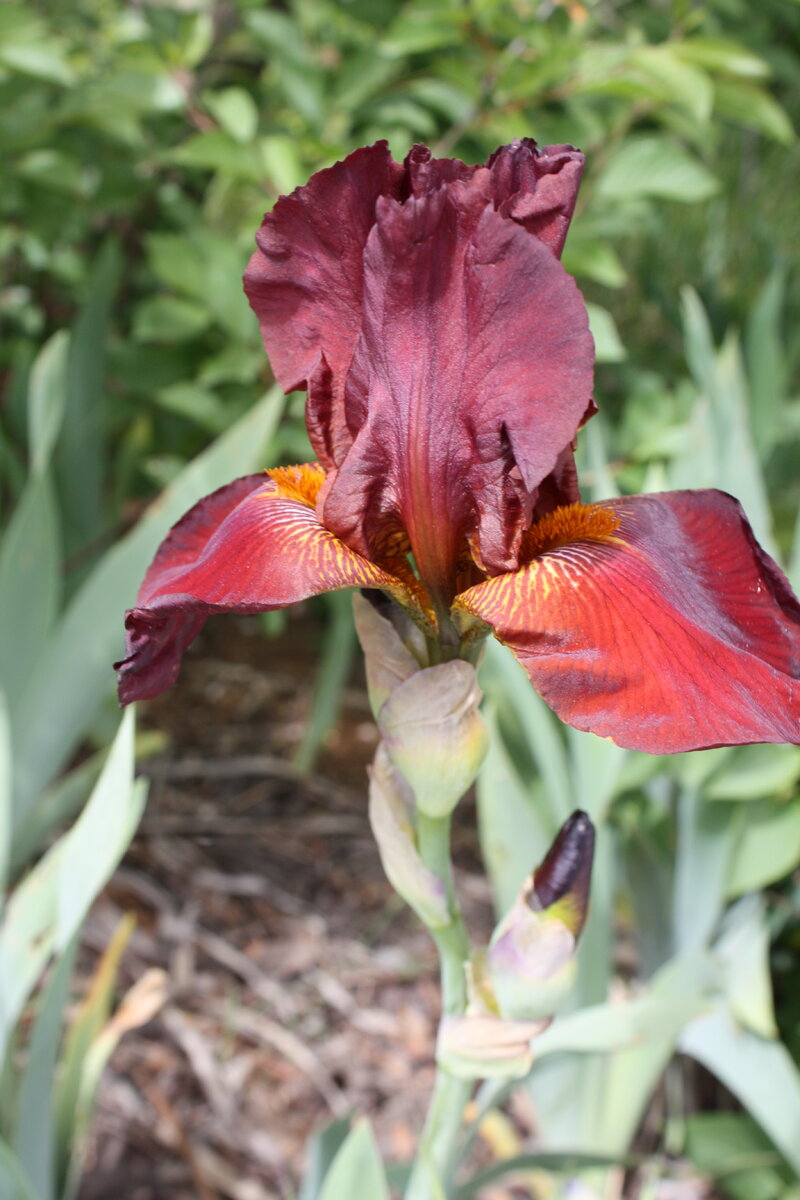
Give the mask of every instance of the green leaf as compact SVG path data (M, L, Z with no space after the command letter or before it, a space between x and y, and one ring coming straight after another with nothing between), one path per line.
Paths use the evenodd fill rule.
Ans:
M726 882L728 898L732 898L750 891L758 890L790 873L800 861L800 799L783 804L777 804L771 801L755 801L742 810L746 825L735 849Z
M464 35L462 13L456 9L449 11L427 7L408 6L402 10L381 43L382 52L390 57L401 57L440 50L460 45Z
M5 1200L41 1200L33 1188L16 1156L4 1140L0 1139L0 1195Z
M701 953L671 960L655 977L643 993L623 1003L617 1001L592 1006L561 1017L536 1039L536 1062L547 1056L569 1052L575 1054L606 1054L633 1048L643 1041L667 1037L676 1038L683 1027L706 1006L717 977L713 962L707 954Z
M258 142L258 151L263 167L263 174L270 180L278 194L288 194L305 181L307 173L299 158L296 145L292 139L286 136L275 134L260 138Z
M53 626L58 606L60 590L60 550L56 506L48 474L38 474L30 478L0 545L0 611L2 615L0 626L0 683L9 698L19 698L39 657L41 648Z
M672 42L673 54L686 62L693 63L716 73L750 79L763 79L769 74L769 67L764 60L748 50L739 42L728 41L721 38L693 37Z
M798 510L797 518L795 524L793 540L788 562L787 573L791 584L796 594L800 592L800 510Z
M272 390L187 468L152 506L133 530L106 554L72 600L54 634L50 637L15 709L13 732L15 743L15 823L21 823L38 796L62 766L114 685L111 664L123 648L123 610L130 606L154 552L172 524L202 496L269 461L269 447L286 402L277 388Z
M106 525L104 498L105 455L104 408L105 357L112 301L118 284L122 264L121 253L117 241L107 240L92 266L86 300L81 310L70 340L67 376L67 394L63 425L54 457L65 548L67 555L83 548L103 532Z
M66 1138L61 1164L65 1174L60 1200L76 1200L86 1153L89 1129L96 1096L102 1074L121 1038L127 1031L138 1028L152 1019L167 1000L168 984L166 973L157 968L150 968L127 992L111 1018L90 1044L80 1066L80 1084L71 1115L71 1131ZM95 979L100 991L111 987L116 970L116 949L112 943L102 960ZM122 932L124 942L131 932L130 923L127 930L117 930L115 941ZM90 996L90 1007L96 1007L96 997Z
M565 268L570 274L586 278L610 288L621 288L627 281L626 271L616 250L604 240L590 239L583 240L571 234L564 249L563 260Z
M643 136L627 138L599 179L596 194L606 200L629 200L641 197L653 196L689 203L696 203L709 198L718 190L719 184L711 172L687 151L665 136Z
M577 1176L596 1168L618 1168L626 1165L635 1166L639 1160L632 1156L625 1158L615 1155L589 1154L565 1150L560 1152L536 1152L512 1156L480 1172L458 1188L455 1194L455 1200L469 1200L489 1185L512 1173L523 1172L546 1172L561 1175Z
M502 705L511 707L526 740L529 751L541 774L550 818L554 833L576 806L568 758L561 733L563 727L558 719L534 690L524 670L511 653L492 639L488 640L480 677L482 686Z
M350 1117L334 1121L312 1134L307 1147L307 1165L300 1193L299 1200L318 1200L323 1182L334 1159L347 1138L351 1128Z
M660 91L662 100L686 108L698 123L706 123L711 115L714 94L712 84L704 70L683 60L677 49L679 43L669 42L664 44L643 46L635 50L630 57L630 64L635 67Z
M727 805L707 804L697 789L682 789L678 804L678 852L675 864L672 913L675 949L682 953L698 950L708 943L723 910L730 870L740 827Z
M14 170L17 175L38 185L63 193L75 200L88 196L92 191L92 177L84 165L75 159L57 150L47 149L33 150L15 162Z
M73 966L79 938L77 933L59 959L45 986L38 1013L28 1045L18 1100L18 1117L13 1145L21 1163L26 1170L40 1200L55 1200L56 1164L52 1096L56 1065Z
M69 349L69 335L64 331L59 331L51 337L39 353L31 369L27 409L28 415L28 442L31 472L41 474L48 464L61 429L67 398L67 369Z
M133 780L134 754L133 709L124 715L105 766L88 802L72 829L56 842L16 888L8 904L0 933L0 976L5 982L0 1004L0 1060L27 997L53 952L64 951L82 924L89 907L109 877L129 843L141 817L146 787Z
M165 152L165 158L179 165L220 172L241 179L257 182L263 180L263 168L259 156L253 152L252 146L243 144L224 129L193 134L176 148Z
M770 969L770 937L765 902L761 895L744 896L726 915L724 927L715 947L715 952L722 962L723 972L723 986L728 998L731 1013L740 1024L762 1037L772 1039L778 1036L774 1007Z
M791 145L795 139L795 132L787 112L765 91L759 87L735 80L717 82L715 86L715 110L738 124L762 133L783 145Z
M505 913L511 906L523 881L544 857L557 831L557 825L545 805L537 802L541 792L541 783L534 779L524 783L508 751L497 716L496 705L487 704L484 715L489 731L489 749L476 783L478 818L482 856L492 883L496 913Z
M784 1189L788 1173L772 1143L748 1114L740 1112L706 1112L690 1114L685 1120L685 1154L703 1174L713 1177L718 1188L732 1200L786 1200Z
M53 83L68 85L74 81L74 73L68 61L62 42L30 8L11 3L0 6L0 65L18 73L35 77Z
M70 1025L56 1083L56 1096L52 1098L53 1084L52 1076L50 1082L50 1103L55 1105L55 1139L59 1198L65 1194L64 1183L69 1176L76 1176L85 1147L87 1107L81 1101L87 1090L86 1065L90 1058L93 1046L101 1035L109 1017L121 959L137 923L131 913L120 920L93 976L89 987ZM92 1100L93 1088L88 1098Z
M748 317L744 339L747 367L751 393L759 402L751 406L751 416L756 443L763 458L773 445L778 431L782 405L786 396L788 370L783 346L781 323L785 292L785 271L775 268L769 275Z
M181 32L179 54L180 66L191 68L198 66L206 56L213 45L216 37L215 23L211 12L200 11L185 21Z
M755 1118L796 1173L800 1173L800 1073L785 1047L779 1042L767 1041L735 1025L728 1013L717 1012L697 1019L684 1032L680 1040L680 1049L703 1064L735 1095L750 1114Z
M176 292L194 301L207 313L215 317L236 343L240 343L252 319L241 285L242 255L237 245L228 238L205 231L197 231L185 236L158 234L147 239L148 260L161 281Z
M10 866L12 872L19 872L30 862L52 833L74 819L97 780L108 755L108 746L82 760L79 765L61 776L39 796L24 821L14 830L13 853ZM138 732L136 739L136 762L140 761L165 749L166 735L160 731Z
M196 245L191 237L167 233L154 233L145 237L148 267L159 281L167 287L201 302L206 295L207 281L201 246Z
M596 824L605 820L609 806L616 792L617 782L629 753L603 737L568 727L567 737L572 765L573 791L576 806L586 811Z
M259 117L258 110L252 96L242 87L229 87L216 92L206 91L202 97L203 102L224 130L240 143L245 144L252 142L257 133Z
M215 435L220 434L229 423L229 413L223 401L213 392L195 383L177 383L156 393L156 400L161 408L189 419Z
M718 980L713 960L705 953L671 961L656 975L644 993L623 1003L598 1004L559 1018L536 1040L531 1089L540 1114L540 1133L546 1144L572 1145L581 1152L624 1154L675 1046L678 1035L685 1024L705 1008Z
M776 558L777 550L772 533L772 516L763 474L750 430L750 409L747 380L737 338L730 333L719 350L714 346L708 318L696 293L691 288L683 288L682 296L685 345L688 363L701 391L691 415L690 426L691 438L686 451L670 465L670 485L676 488L717 487L727 491L740 500L759 541Z
M713 774L705 786L704 794L710 800L747 801L784 793L791 789L800 777L800 747L786 745L753 745L736 748L718 771Z
M608 445L610 431L603 414L599 413L588 424L583 432L579 449L584 456L587 479L583 479L584 485L588 483L588 491L594 501L618 497L619 489L610 466Z
M399 73L398 68L402 65L396 60L392 60L380 53L376 53L374 47L370 46L366 49L349 54L342 62L331 82L335 90L334 104L346 112L351 113L368 104L370 100L380 94L388 83Z
M126 710L105 766L89 801L72 830L63 840L59 863L57 903L56 946L62 948L66 946L127 847L139 822L144 802L144 789L138 784L131 787L134 763L134 713ZM127 792L129 796L127 807L124 801Z
M321 129L325 120L325 107L322 81L318 70L308 65L298 66L282 56L274 61L278 84L288 105L302 115L313 130Z
M7 702L4 691L0 688L0 913L2 913L2 898L6 890L11 847L11 840L13 815L12 802L12 751L9 716Z
M173 296L159 295L146 298L135 309L132 332L136 341L170 344L194 338L208 326L213 317L208 308L195 301Z
M325 1178L320 1195L320 1200L352 1200L356 1196L371 1200L391 1200L383 1164L370 1125L361 1119L354 1126L335 1158Z
M265 5L246 13L245 22L257 40L276 53L275 57L282 56L301 68L310 65L310 55L299 25L287 14Z
M590 330L595 342L596 361L600 363L609 362L621 362L627 358L627 353L619 335L614 319L608 310L594 303L587 302L586 307L589 319Z

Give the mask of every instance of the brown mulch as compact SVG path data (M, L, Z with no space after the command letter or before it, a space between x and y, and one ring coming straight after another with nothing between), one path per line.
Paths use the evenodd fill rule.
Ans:
M366 768L378 743L358 663L339 716L311 773L301 779L290 763L307 723L314 691L321 623L312 606L293 612L281 638L267 639L257 618L212 620L187 657L177 687L156 701L140 705L139 726L166 734L165 750L142 766L151 781L147 815L123 863L90 915L81 962L87 979L124 913L134 912L137 923L121 964L121 993L149 972L163 972L167 1000L154 1019L124 1035L101 1082L80 1200L295 1200L310 1134L341 1116L367 1115L386 1158L397 1163L412 1157L430 1095L439 1000L436 957L429 936L396 898L383 875L366 816ZM473 806L466 800L456 816L454 854L458 892L474 940L487 940L493 923L490 892L480 865ZM488 1121L478 1151L486 1158L529 1147L535 1122L526 1090L518 1089L509 1108ZM693 1173L679 1172L672 1191L658 1190L658 1200L707 1200L711 1195ZM485 1189L480 1200L520 1200L542 1194L533 1182ZM620 1177L613 1195L636 1200L647 1182Z
M301 780L290 765L312 702L319 628L313 614L300 614L281 639L266 639L256 619L212 621L187 659L177 688L140 709L140 727L166 731L168 748L144 766L152 781L145 819L131 849L92 915L87 933L87 970L125 911L136 913L137 926L123 960L120 985L125 990L153 966L168 972L168 1001L153 1022L123 1037L102 1082L81 1200L218 1200L261 1200L294 1196L309 1134L337 1117L362 1113L371 1117L383 1150L394 1161L411 1156L430 1094L439 991L435 953L426 933L398 901L383 876L366 817L366 768L378 743L362 683L345 691L343 710L311 775ZM487 937L491 927L490 895L478 863L473 815L465 811L456 846L459 888L472 928Z

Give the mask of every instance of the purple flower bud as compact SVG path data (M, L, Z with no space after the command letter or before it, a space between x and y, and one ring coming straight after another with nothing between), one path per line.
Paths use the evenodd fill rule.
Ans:
M571 988L576 970L576 943L586 919L594 842L594 829L586 813L576 812L565 823L541 865L523 885L513 906L496 928L488 950L488 970L499 1011L507 1019L534 1019L553 1013Z
M544 911L559 905L558 914L577 938L586 922L596 832L586 812L576 810L563 825L543 861L533 873L529 903L535 910Z

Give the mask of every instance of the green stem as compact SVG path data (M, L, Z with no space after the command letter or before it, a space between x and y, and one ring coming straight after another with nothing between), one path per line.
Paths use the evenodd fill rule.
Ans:
M440 1065L417 1156L406 1193L406 1200L444 1200L450 1193L463 1125L463 1113L471 1091L471 1081L458 1079ZM450 854L450 818L437 819L418 814L418 845L423 862L445 882L451 919L446 927L430 931L436 944L440 959L443 1015L456 1016L463 1014L468 1003L464 964L469 956L469 942L454 892Z

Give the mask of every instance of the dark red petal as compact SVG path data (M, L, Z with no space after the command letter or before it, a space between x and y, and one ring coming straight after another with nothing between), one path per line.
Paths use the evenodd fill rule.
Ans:
M502 147L492 155L487 164L491 170L492 188L495 204L501 215L510 217L545 244L556 256L560 257L574 210L584 165L584 156L571 145L559 145L539 148L533 139L527 138Z
M407 531L423 580L444 592L465 536L475 533L480 556L488 571L508 570L514 563L521 522L507 519L508 477L515 464L530 494L553 469L584 415L592 388L593 347L583 302L576 285L544 245L495 211L487 191L488 171L482 169L468 183L458 182L401 203L382 197L365 255L364 326L348 377L345 401L348 427L360 431L325 500L325 524L363 552L369 545L369 523L395 513Z
M543 696L565 722L607 737L623 747L661 753L752 742L800 742L800 607L781 571L759 546L737 501L720 491L697 491L628 497L591 508L616 514L619 528L597 539L578 539L542 554L515 574L494 578L463 593L456 604L492 625L498 638L510 646Z
M324 441L328 423L340 399L343 382L362 323L363 251L374 220L375 202L380 195L398 195L404 169L392 159L385 141L372 146L360 149L332 167L319 172L290 196L281 198L264 220L256 238L258 248L244 273L245 292L259 320L262 336L276 379L285 391L306 387L312 376L324 375L324 386L309 393L312 433L316 432L315 449L326 466L332 465L331 447Z
M263 475L245 477L201 501L172 530L158 552L141 589L137 606L126 614L127 654L119 664L119 694L122 704L154 696L175 683L183 653L202 627L208 614L218 612L254 613L284 607L318 593L352 587L383 588L397 595L404 591L395 578L356 554L320 525L312 507L281 495L273 482Z
M256 238L258 247L245 272L245 290L258 319L276 379L285 390L308 388L307 420L312 443L322 463L329 469L340 464L360 428L345 420L342 405L344 381L362 324L363 252L375 218L376 200L382 196L404 201L482 177L484 191L501 214L519 224L559 255L574 207L583 161L581 153L568 146L540 147L530 138L496 150L484 169L453 159L434 159L426 146L414 146L402 166L392 159L385 141L359 150L332 167L319 172L289 197L282 197L264 220Z
M405 176L400 199L405 200L409 195L420 196L456 181L469 181L480 168L475 165L469 165L458 159L443 159L433 158L428 147L418 143L409 152L404 161Z
M562 913L570 919L571 931L577 937L584 926L588 908L595 842L595 832L592 822L585 812L576 809L562 826L543 861L533 872L531 894L532 906L542 911L567 899L568 903L562 906Z
M198 502L172 527L156 553L137 594L137 604L144 605L158 592L173 571L179 571L195 562L216 530L245 497L257 489L263 489L266 479L265 472L258 472L237 479L221 487Z
M533 499L532 514L534 522L557 508L580 502L580 494L577 471L571 444L563 450L559 456L552 472L545 477L537 488Z

